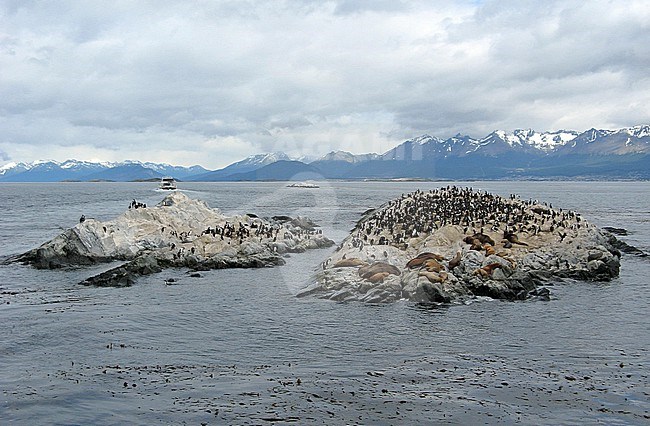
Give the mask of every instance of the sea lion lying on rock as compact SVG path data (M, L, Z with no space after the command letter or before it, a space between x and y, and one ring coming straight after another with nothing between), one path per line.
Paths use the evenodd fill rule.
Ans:
M479 239L472 238L471 241L468 241L469 237L465 239L465 242L468 242L470 245L470 250L478 251L482 251L483 250L483 246Z
M458 251L453 259L450 260L448 266L449 270L452 271L459 264L462 257L462 251Z
M444 257L440 255L428 252L420 254L414 258L409 261L406 265L407 268L412 269L418 268L422 266L427 260L433 260L440 261L444 260Z
M424 269L425 269L430 272L439 272L444 270L445 269L443 265L436 260L434 259L428 259L423 265Z
M377 274L382 273L392 274L398 276L402 273L398 268L393 265L383 262L375 262L373 264L361 267L358 271L358 275L362 278L367 279Z
M423 276L427 278L431 283L441 283L448 279L448 275L446 272L442 271L439 273L428 271L420 271L418 276Z
M346 259L342 259L334 264L332 268L354 267L365 265L368 263L358 258L344 258Z
M504 231L503 238L509 242L513 244L523 245L524 246L528 246L528 244L524 242L519 241L518 236L512 232Z
M384 279L390 275L390 273L388 272L380 272L374 274L366 279L370 282L372 283L376 283L383 282Z
M475 234L471 236L465 237L464 241L469 244L473 244L473 240L478 240L482 246L483 243L484 244L489 244L493 246L495 245L495 241L490 237L489 236L482 233L475 233Z
M474 273L475 275L479 275L483 277L487 277L491 276L494 270L498 268L502 268L504 266L500 263L495 262L487 265L481 268L475 270Z

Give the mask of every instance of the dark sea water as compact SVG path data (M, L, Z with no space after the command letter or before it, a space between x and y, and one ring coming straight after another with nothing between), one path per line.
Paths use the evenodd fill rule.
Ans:
M564 282L553 285L551 301L508 302L484 300L465 305L425 307L406 302L376 305L294 297L333 248L292 255L285 266L273 269L209 271L194 279L181 269L142 278L131 288L91 288L76 284L108 266L48 271L17 265L0 265L0 424L550 424L650 424L650 260L624 255L619 278L607 283ZM81 214L106 221L125 211L133 198L153 206L165 196L149 183L68 183L60 184L1 184L0 256L18 254L39 245L77 222ZM408 191L440 187L448 183L331 182L318 189L286 188L284 183L180 183L186 193L228 213L307 215L318 221L337 242L344 238L363 212ZM506 195L514 193L580 212L595 225L623 227L631 233L622 240L650 252L650 182L472 182L458 184ZM165 285L165 278L177 278L176 285Z

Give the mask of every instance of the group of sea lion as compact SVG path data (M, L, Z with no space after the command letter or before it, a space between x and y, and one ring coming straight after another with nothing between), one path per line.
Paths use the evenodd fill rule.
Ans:
M496 255L508 261L513 267L515 263L509 256L507 252L503 251L497 251L495 241L490 237L481 232L479 233L474 233L474 235L465 237L463 240L465 243L470 244L470 250L481 251L485 251L485 256ZM511 231L505 230L501 241L504 249L509 249L513 247L513 244L524 246L528 246L528 244L519 240L517 235ZM494 270L502 267L503 265L497 262L482 267L475 270L474 274L485 278L491 276Z
M332 266L333 268L358 267L358 273L360 277L369 281L372 283L378 283L383 281L387 277L392 274L392 275L401 276L401 271L397 267L388 263L379 261L370 264L358 258L343 258Z
M462 258L462 250L459 250L453 258L448 261L441 255L429 252L423 252L407 262L406 268L412 270L418 270L418 275L425 277L432 283L440 283L446 281L449 273L459 264ZM370 264L359 258L348 258L344 257L334 264L332 268L358 267L360 277L373 283L380 283L390 275L400 276L401 272L399 268L388 263L379 261ZM514 261L508 257L508 253L503 251L497 251L494 239L485 233L481 227L481 230L465 237L462 241L470 245L469 250L484 252L485 256L497 255L507 260L514 266ZM510 249L515 244L523 246L529 246L524 242L520 241L515 233L505 228L501 242L504 249ZM502 264L495 262L475 270L474 274L484 278L490 277L495 269L502 268ZM444 261L448 262L445 267Z
M440 262L447 260L441 255L429 252L424 252L407 262L406 267L410 269L419 269L418 274L427 278L430 282L435 283L444 282L448 277L445 266Z

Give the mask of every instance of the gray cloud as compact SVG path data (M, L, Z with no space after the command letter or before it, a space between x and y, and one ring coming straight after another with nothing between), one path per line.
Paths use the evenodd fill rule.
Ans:
M171 2L117 2L110 8L87 2L3 2L0 6L0 150L17 161L40 159L46 151L61 158L120 160L128 158L219 167L252 153L282 149L295 154L320 154L336 148L360 152L386 150L403 139L425 133L445 137L459 132L480 136L495 129L534 128L541 130L617 127L650 122L650 23L650 12L643 1L558 1L536 2L508 1L332 1L288 0L284 2L209 2L194 4Z

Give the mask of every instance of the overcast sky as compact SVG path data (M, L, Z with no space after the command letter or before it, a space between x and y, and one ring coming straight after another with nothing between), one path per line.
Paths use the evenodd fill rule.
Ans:
M461 132L478 138L498 129L532 128L538 130L614 128L650 123L650 2L646 0L476 1L341 0L249 1L60 1L0 0L0 164L40 159L119 161L129 159L218 168L252 154L282 150L293 155L317 155L340 149L358 153L385 151L404 140L424 133L445 138Z

